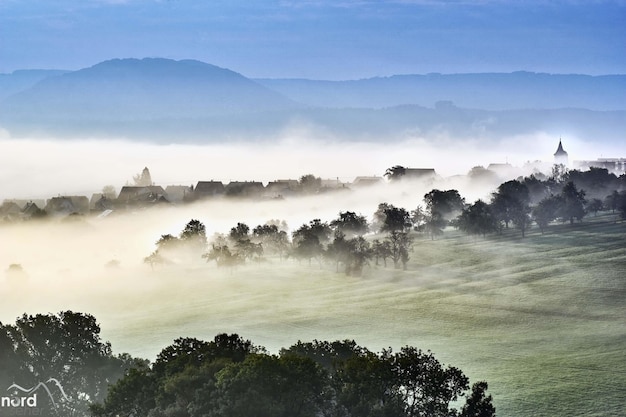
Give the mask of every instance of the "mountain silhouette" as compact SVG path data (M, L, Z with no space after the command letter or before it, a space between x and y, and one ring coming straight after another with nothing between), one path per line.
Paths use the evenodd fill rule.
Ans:
M496 110L576 108L601 111L626 110L626 75L608 75L596 76L573 74L550 74L519 71L510 73L492 73L400 75L345 81L328 81L297 79L260 79L256 81L297 101L311 106L341 108L351 107L368 108L380 108L407 105L431 106L438 101L451 101L460 107L466 108Z
M176 61L158 58L139 59L117 59L106 61L85 69L47 78L27 89L4 99L0 106L3 121L29 123L68 121L84 122L153 120L157 119L200 118L209 116L233 114L244 112L275 111L297 107L296 103L277 93L235 72L199 61L189 60Z
M564 131L593 142L620 142L626 129L626 75L589 76L585 75L556 75L521 72L505 74L450 74L405 75L350 81L329 81L274 79L252 80L236 72L198 61L146 58L142 59L114 59L74 72L18 72L0 76L0 96L8 91L18 91L0 101L0 127L15 137L44 136L71 138L94 137L121 137L164 143L270 140L291 127L301 127L346 141L390 141L413 133L425 137L448 136L486 140L540 132L558 136Z

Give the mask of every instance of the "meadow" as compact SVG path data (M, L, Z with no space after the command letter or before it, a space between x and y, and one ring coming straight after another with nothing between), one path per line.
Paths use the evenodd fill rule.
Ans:
M0 291L3 301L2 320L9 323L17 314L69 310L92 313L100 321L103 339L111 341L115 353L126 352L153 360L159 351L181 335L210 340L219 332L236 333L274 352L297 341L351 339L371 350L409 345L433 352L442 363L461 368L473 381L487 380L499 416L609 416L622 414L626 381L626 225L607 213L574 225L553 225L544 236L534 229L522 240L514 229L488 238L468 237L450 228L438 240L416 237L407 271L370 265L360 277L348 277L327 266L274 259L229 269L219 269L212 264L177 265L154 268L139 264L93 268L90 279L69 269L58 271L59 280L38 278L33 272L25 285L8 279Z

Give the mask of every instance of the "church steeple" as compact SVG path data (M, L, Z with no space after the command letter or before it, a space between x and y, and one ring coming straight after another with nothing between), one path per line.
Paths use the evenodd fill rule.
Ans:
M558 147L555 153L554 154L554 163L557 164L561 164L567 166L568 164L568 154L563 148L561 139L560 137Z

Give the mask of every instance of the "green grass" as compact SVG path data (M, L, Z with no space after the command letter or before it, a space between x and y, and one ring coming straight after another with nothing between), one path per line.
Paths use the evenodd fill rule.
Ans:
M371 266L358 278L335 273L332 267L326 268L276 260L226 271L202 264L151 271L146 266L128 267L114 273L100 274L88 282L75 278L73 289L59 298L53 290L40 287L31 302L55 312L66 308L93 313L101 322L103 338L112 342L114 351L152 358L175 338L187 335L211 340L218 332L235 332L275 352L300 340L350 338L375 351L390 346L397 348L407 344L431 350L443 363L461 368L473 381L486 380L500 416L623 416L626 396L626 223L615 223L610 216L599 216L575 225L555 225L544 235L533 229L524 240L513 229L487 239L467 237L450 229L438 240L417 239L407 271ZM27 309L30 301L23 299L20 305Z

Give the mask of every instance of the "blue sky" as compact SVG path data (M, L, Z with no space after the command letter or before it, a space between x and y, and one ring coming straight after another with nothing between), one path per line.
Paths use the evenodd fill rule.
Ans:
M428 0L304 0L300 1L256 0L0 0L0 74L26 68L80 69L113 58L163 57L177 59L196 59L234 70L250 77L336 79L351 79L412 73L507 72L521 70L555 73L613 74L626 72L626 0L452 0L448 1Z

